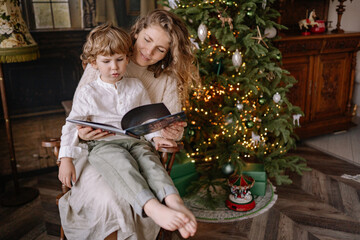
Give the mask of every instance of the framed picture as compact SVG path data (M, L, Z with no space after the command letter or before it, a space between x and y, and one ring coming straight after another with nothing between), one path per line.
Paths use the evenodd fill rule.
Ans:
M140 0L126 0L126 7L127 15L133 16L137 16L140 15Z

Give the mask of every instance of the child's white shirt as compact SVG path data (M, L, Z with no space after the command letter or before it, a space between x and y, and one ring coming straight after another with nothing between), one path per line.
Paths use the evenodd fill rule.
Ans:
M121 129L121 120L125 113L132 109L141 105L150 104L151 102L148 94L141 81L135 78L124 78L114 84L107 83L103 81L98 77L96 81L91 82L83 86L75 95L73 101L72 109L67 119L87 120L112 125ZM81 148L78 146L79 140L76 124L66 122L62 129L61 144L59 154L59 158L66 157L77 158L81 152ZM101 140L111 140L123 138L127 138L127 136L119 135L115 135ZM160 136L159 132L147 135L146 138L150 140L155 136Z

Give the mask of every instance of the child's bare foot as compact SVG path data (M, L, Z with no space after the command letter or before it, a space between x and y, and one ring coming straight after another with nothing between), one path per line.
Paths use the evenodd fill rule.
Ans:
M179 212L181 212L185 214L190 220L181 228L179 228L179 231L182 236L182 237L187 238L190 236L194 236L196 232L197 228L197 222L195 217L191 211L185 206L183 201L178 194L171 194L165 198L165 204L170 208Z
M196 225L193 221L189 221L184 227L178 229L178 230L182 237L186 239L191 236L194 236L196 231L197 226Z
M187 239L189 236L190 238L190 232L185 229L187 228L183 227L181 228L178 229L178 230L182 237L182 238Z
M150 199L144 206L144 210L147 215L148 216L157 224L161 227L167 230L172 231L182 228L188 223L190 219L187 216L187 215L179 211L170 208L162 204L156 199Z

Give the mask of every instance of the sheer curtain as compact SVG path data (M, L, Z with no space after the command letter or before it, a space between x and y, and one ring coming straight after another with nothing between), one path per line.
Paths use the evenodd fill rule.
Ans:
M83 0L84 22L84 27L92 27L96 26L101 23L107 22L107 21L111 22L115 25L118 25L116 13L115 8L115 4L114 0ZM156 8L156 0L129 0L132 1L140 1L140 16L145 16L149 12Z
M155 2L157 1L153 0L139 0L141 1L140 4L140 16L144 16L149 12L155 9Z
M96 15L95 20L97 24L108 22L112 22L114 25L118 25L117 22L117 20L115 10L114 0L96 0Z

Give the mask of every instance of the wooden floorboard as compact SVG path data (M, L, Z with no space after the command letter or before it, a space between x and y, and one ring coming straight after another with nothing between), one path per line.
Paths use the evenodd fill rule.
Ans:
M360 183L353 180L346 179L340 176L344 174L355 175L360 173L360 167L339 159L306 146L299 146L296 153L300 153L308 162L308 166L313 170L305 173L301 177L297 176L293 176L294 183L308 193L314 196L318 199L330 205L356 219L360 219Z
M299 224L312 226L346 232L360 234L360 224L359 220L354 219L333 207L320 201L315 197L307 193L293 185L287 186L278 187L277 189L279 197L274 207L278 209L282 213L289 217Z
M22 206L18 207L6 207L0 206L0 239L9 239L7 240L16 239L35 239L39 235L46 231L45 227L43 211L40 197L37 197L36 199ZM34 177L29 179L21 179L20 183L24 186L33 187L37 187L37 179L38 178ZM13 186L9 186L10 188Z

